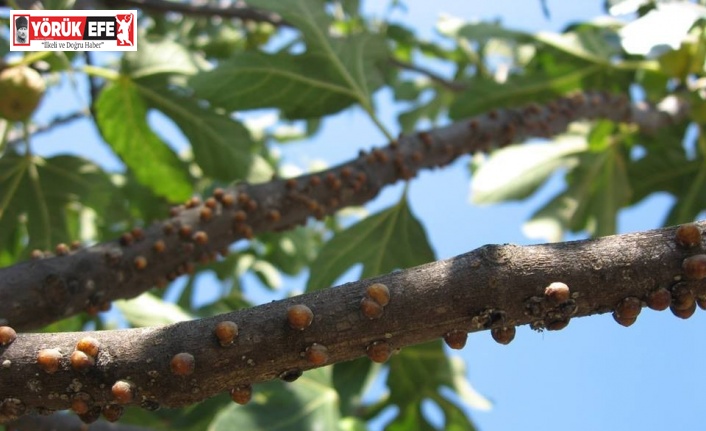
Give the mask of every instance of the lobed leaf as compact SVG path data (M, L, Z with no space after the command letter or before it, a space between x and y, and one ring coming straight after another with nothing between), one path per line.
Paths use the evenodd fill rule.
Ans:
M146 120L147 110L136 84L124 76L103 89L96 103L96 120L104 138L134 174L136 179L153 190L157 195L165 197L174 202L184 201L193 193L187 169L173 152L152 130Z
M207 177L226 182L247 178L250 170L253 157L251 150L254 144L249 132L241 123L227 116L217 113L211 109L202 107L192 99L178 94L165 88L155 89L137 84L138 90L150 106L159 110L172 119L188 139L193 151L195 161Z
M182 321L191 320L193 317L182 308L175 304L166 302L147 291L141 295L135 298L128 300L120 300L115 302L116 306L120 310L127 321L134 327L139 327L162 326Z
M535 213L524 227L525 232L533 238L540 237L556 240L562 230L569 230L576 232L584 230L595 236L603 236L615 234L617 227L617 212L629 204L632 192L627 170L627 158L621 149L612 146L605 151L598 153L587 152L579 155L577 166L567 175L568 187Z
M390 371L387 382L391 392L386 404L398 406L400 413L386 429L393 430L431 430L435 429L422 414L421 403L426 399L432 400L440 407L445 417L446 429L454 429L475 430L475 426L461 408L441 395L439 391L442 387L454 388L459 378L463 379L463 370L452 365L443 348L441 340L406 348L390 359Z
M317 0L296 0L284 2L268 0L257 0L248 4L279 14L301 32L307 47L306 53L295 55L284 52L275 54L253 53L236 54L230 61L223 63L211 71L197 75L190 80L190 84L198 97L204 98L216 106L232 111L270 107L281 109L288 118L314 118L335 113L357 102L367 108L372 106L371 94L384 83L378 65L388 59L385 38L365 32L344 37L333 37L328 30L333 22Z
M127 52L122 58L122 73L136 80L143 78L153 77L158 75L171 74L191 76L195 74L206 65L205 61L199 58L194 52L187 49L184 45L168 39L145 37L140 39L139 51Z
M397 269L410 267L432 261L434 256L423 227L411 211L406 198L402 198L398 204L382 212L364 219L355 225L337 234L323 246L317 259L311 264L307 290L312 291L330 286L338 277L356 263L363 263L362 279Z
M20 216L26 216L25 226L28 237L25 248L52 249L55 244L78 238L78 207L70 206L81 201L83 205L92 208L100 214L110 203L111 195L118 193L106 174L96 165L86 160L72 156L58 156L45 159L37 156L21 156L14 153L7 153L0 160L0 238L7 242L11 232L20 233L16 230L20 223Z
M578 161L576 155L586 150L587 146L585 139L574 137L565 137L548 144L539 144L533 145L523 144L506 147L492 153L486 161L478 162L474 160L475 164L471 186L471 192L472 202L476 204L488 204L511 200L522 200L533 194L557 169L575 166Z
M602 67L594 64L586 64L582 65L564 65L553 70L530 73L521 76L513 77L506 83L498 83L493 80L479 79L471 83L469 89L460 94L449 108L449 116L455 120L486 112L494 108L516 106L522 104L535 102L540 103L575 90L582 89L584 80L601 72Z
M229 431L235 429L240 429L269 431L274 430L282 431L315 430L337 430L340 418L338 411L338 398L335 390L331 388L331 368L327 367L308 371L292 385L278 381L274 381L258 384L254 391L252 401L243 407L233 403L220 411L209 427L208 431Z

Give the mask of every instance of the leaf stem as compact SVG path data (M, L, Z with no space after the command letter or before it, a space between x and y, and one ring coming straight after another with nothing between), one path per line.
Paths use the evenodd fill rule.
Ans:
M387 140L391 142L394 140L394 136L392 134L379 119L376 115L372 107L367 103L361 105L373 122L377 127L385 136Z
M10 67L21 66L26 66L38 61L42 60L48 57L52 54L51 51L47 51L43 52L34 52L28 53L24 56L15 61L9 63Z
M116 81L120 77L120 73L113 70L91 65L85 65L80 69L88 75L103 78L107 80Z

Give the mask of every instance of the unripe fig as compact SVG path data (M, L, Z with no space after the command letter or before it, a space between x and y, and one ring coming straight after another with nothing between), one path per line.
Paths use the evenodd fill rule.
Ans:
M24 66L7 67L0 72L0 112L0 116L11 121L23 121L28 119L37 107L46 89L45 82L39 73L30 67Z

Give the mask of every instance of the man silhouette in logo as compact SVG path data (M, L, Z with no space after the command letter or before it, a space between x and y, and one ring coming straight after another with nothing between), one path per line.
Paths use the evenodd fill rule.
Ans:
M15 19L15 25L16 29L15 36L15 44L29 44L28 35L28 18L24 16L20 16Z
M117 37L120 45L124 45L128 44L133 47L133 45L129 38L129 34L130 26L132 19L132 14L126 15L124 20L122 20L116 16L116 20L118 25L118 33Z

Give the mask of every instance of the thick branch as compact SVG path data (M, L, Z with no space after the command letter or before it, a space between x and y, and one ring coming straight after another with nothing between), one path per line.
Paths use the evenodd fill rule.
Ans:
M671 114L648 106L630 105L624 97L597 93L588 93L559 99L544 106L534 105L517 109L501 109L441 128L399 138L385 147L362 153L356 159L320 173L255 185L242 184L217 196L213 201L190 208L176 207L173 217L144 230L124 235L122 239L75 251L58 250L62 255L33 260L0 269L0 322L21 330L36 328L84 310L92 310L116 299L134 297L154 286L162 286L183 273L191 271L194 263L212 259L234 241L262 232L284 230L303 223L311 216L320 218L347 206L364 204L376 196L383 186L414 177L420 170L445 166L464 154L484 151L532 136L551 136L564 131L571 122L580 119L608 118L617 121L633 121L645 130L650 131L683 118L684 106L679 104Z
M637 306L659 288L671 291L673 305L684 305L686 297L695 308L695 297L702 301L706 295L705 281L683 281L688 277L703 278L706 274L702 244L687 248L677 243L675 227L643 232L581 241L529 246L489 245L450 259L209 318L162 327L95 332L42 334L20 334L15 341L0 350L0 415L5 421L37 409L44 411L67 409L78 396L93 410L113 406L117 399L111 389L117 380L125 381L131 395L120 402L152 409L160 405L174 407L191 404L238 386L279 378L292 379L305 370L369 355L377 360L386 360L388 352L438 338L453 331L460 333L529 324L536 329L561 329L572 318L608 312L629 297ZM83 372L73 370L69 358L81 337L94 336L100 344L94 365ZM362 310L361 303L372 283L384 283L389 289L389 304L383 307L382 315L370 320ZM288 308L303 303L313 312L313 323L301 330L293 329L288 322ZM222 347L214 333L217 323L228 320L237 323L240 331L233 344ZM58 349L61 353L59 369L51 375L37 366L39 349ZM545 286L558 281L569 286L571 295L557 303L545 295ZM191 374L174 371L172 360L179 353L191 353L195 364ZM698 254L698 271L682 269L685 258ZM315 344L326 351L314 362L304 353ZM688 241L700 244L705 222L700 222L694 236Z

